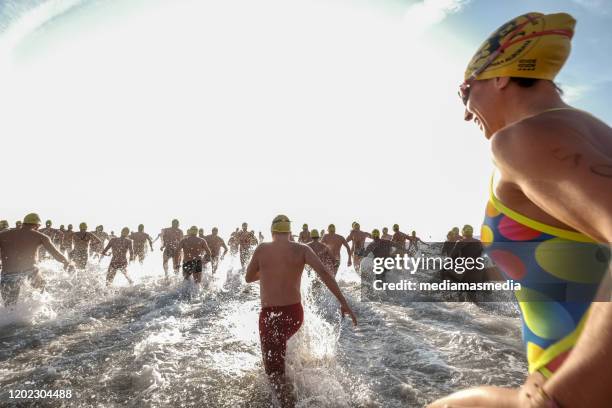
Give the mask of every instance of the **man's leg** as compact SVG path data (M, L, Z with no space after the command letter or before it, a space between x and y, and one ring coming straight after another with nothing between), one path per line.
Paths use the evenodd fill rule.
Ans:
M106 286L109 287L110 287L114 279L116 273L116 269L114 268L112 264L110 264L108 269L106 279Z
M127 266L123 266L125 267L120 268L120 270L124 276L125 276L128 281L130 285L133 285L133 283L132 279L128 276L127 271Z
M180 270L181 258L181 256L180 251L175 251L173 258L173 266L175 275L178 275Z
M163 267L165 274L166 277L168 277L168 264L169 258L166 252L167 251L164 251L163 256Z
M5 306L9 306L14 304L18 301L20 291L21 283L21 279L15 278L10 278L8 279L3 276L2 280L0 282L0 292L5 305Z

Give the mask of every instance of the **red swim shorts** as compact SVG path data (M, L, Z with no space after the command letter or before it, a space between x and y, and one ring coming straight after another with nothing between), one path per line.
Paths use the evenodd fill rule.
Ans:
M261 309L259 320L259 330L263 360L266 374L270 376L284 375L285 371L285 359L287 343L288 339L296 333L302 325L303 319L303 309L301 303L291 304L293 305L265 307Z

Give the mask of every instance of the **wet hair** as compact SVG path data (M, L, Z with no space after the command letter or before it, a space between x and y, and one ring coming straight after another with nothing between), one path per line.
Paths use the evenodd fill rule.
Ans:
M524 88L528 88L532 87L540 81L543 79L534 78L512 77L510 77L510 81L515 83L516 84L520 87ZM551 81L559 95L563 95L563 91L561 87L557 84L555 82Z

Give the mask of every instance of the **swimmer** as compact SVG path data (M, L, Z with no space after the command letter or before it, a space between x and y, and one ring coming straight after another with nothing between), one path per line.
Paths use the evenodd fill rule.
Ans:
M371 253L372 253L375 259L381 258L384 259L391 257L391 253L393 249L400 249L402 244L398 242L390 240L385 240L381 238L380 232L378 229L374 229L371 234L373 241L369 243L363 252L363 256L366 257ZM378 277L381 281L385 282L387 269L385 269ZM380 265L384 265L384 262Z
M352 255L351 250L346 240L343 236L336 234L335 224L330 224L327 229L328 233L321 239L321 242L329 247L335 259L334 264L334 277L337 273L341 262L341 257L340 252L343 245L346 249L348 254L348 260L347 265L349 268L352 264Z
M144 232L144 225L139 223L138 227L138 231L131 234L130 237L133 242L133 247L135 256L142 265L146 256L146 244L148 241L151 252L153 252L153 243L150 235Z
M0 254L2 261L2 269L0 279L0 293L6 306L15 304L19 297L21 287L24 280L28 280L34 288L44 290L45 282L36 265L39 249L42 245L49 254L66 268L70 266L69 262L52 243L49 237L37 231L41 224L40 218L35 212L25 216L21 228L8 230L0 231Z
M321 261L327 271L331 276L335 277L336 273L335 266L335 259L331 251L328 246L320 242L320 236L318 230L314 229L310 232L311 241L307 244L313 251Z
M134 260L133 242L128 238L130 233L129 228L125 227L121 230L121 236L117 237L111 238L105 249L102 252L102 256L106 256L109 249L112 249L112 257L108 269L106 279L106 286L110 287L118 270L125 276L131 286L133 282L127 274L128 258L129 253L129 263Z
M202 255L206 252L207 256L210 258L212 254L206 240L197 236L198 232L198 228L195 226L191 226L187 232L187 236L182 239L179 244L178 250L183 252L183 275L185 280L187 280L193 275L194 282L198 284L201 283L203 266L202 261Z
M218 234L218 227L213 227L211 235L204 236L211 251L211 255L210 258L212 271L213 275L217 270L220 259L223 260L228 251L228 247L226 245L224 241ZM219 259L220 249L223 248L224 252Z
M298 237L298 242L301 243L307 243L311 241L311 235L307 224L303 224L302 229Z
M7 220L0 220L0 232L1 232L5 231L9 229L9 224Z
M361 272L360 271L361 261L362 258L361 253L365 245L366 238L372 238L371 234L360 230L360 225L358 222L354 222L352 231L349 234L346 239L347 242L351 242L353 243L351 251L353 255L353 265L357 273Z
M565 104L553 80L569 56L576 20L566 13L546 14L530 13L518 17L505 24L484 43L468 65L460 92L465 108L464 120L474 120L490 143L495 172L490 185L490 194L481 235L485 250L506 280L512 278L522 285L516 296L520 306L526 352L530 373L522 387L511 389L487 386L462 391L432 403L431 408L448 406L509 407L609 407L611 399L610 365L612 361L612 305L609 292L599 292L602 279L609 274L609 244L612 240L612 128L592 115ZM561 298L542 307L534 299L553 298L559 285L580 285L581 301ZM562 257L568 257L581 268L563 269ZM551 250L558 241L563 241L563 250ZM548 260L543 260L540 248L545 248ZM529 291L537 296L524 298ZM560 282L553 285L542 284L549 281Z
M427 244L418 237L416 235L416 231L412 231L410 236L408 237L409 243L408 249L407 251L409 256L415 256L419 250L419 243L423 244L427 246L429 246Z
M57 231L57 235L55 237L52 242L56 248L61 248L62 243L64 238L65 231L65 227L62 223Z
M203 228L199 228L198 233L198 237L201 238L205 238L204 228L203 230Z
M67 256L71 260L73 247L73 242L72 238L74 233L72 224L69 224L64 232L63 232L61 245L60 248L61 252Z
M230 253L233 257L234 256L238 253L239 245L238 238L239 232L239 228L235 228L237 229L233 232L232 232L228 241L228 244L230 249Z
M286 216L280 215L274 218L271 226L272 242L260 244L255 251L247 269L245 279L247 283L260 281L261 311L259 317L259 330L264 367L275 394L277 395L283 408L295 407L295 398L292 387L285 376L285 358L287 342L300 328L304 319L300 290L301 276L305 265L310 265L340 303L342 315L348 314L356 326L357 320L333 277L329 274L315 253L308 246L290 241L291 229L289 220Z
M398 224L394 224L393 229L394 233L392 237L392 241L400 245L396 245L396 254L403 255L406 251L406 243L410 237L406 234L400 231L400 228Z
M102 242L96 235L90 232L87 232L87 224L83 222L79 226L79 232L75 232L72 236L73 244L72 258L77 269L82 270L86 269L86 267L89 255L89 249L91 241L97 241L101 244Z
M258 244L258 242L253 232L248 231L248 225L245 221L242 225L242 230L237 233L237 239L239 247L240 255L240 259L241 265L244 270L250 258L252 248Z
M48 219L45 223L45 228L39 230L39 232L43 233L45 235L53 242L55 241L56 229L52 228L52 221ZM49 257L49 256L43 246L40 247L39 259L45 259Z
M381 239L386 240L392 240L393 237L390 233L389 235L389 231L387 227L383 227L385 228L382 228L382 232Z
M173 219L170 228L164 228L161 232L161 244L160 251L163 251L163 267L166 277L168 277L168 263L169 259L172 259L173 267L175 275L178 275L180 267L180 251L178 250L179 244L184 235L182 230L179 227L179 222L177 219Z
M110 239L109 235L105 232L103 225L98 225L93 233L99 240L92 240L90 246L90 250L94 258L100 259L102 251L106 242L106 241Z

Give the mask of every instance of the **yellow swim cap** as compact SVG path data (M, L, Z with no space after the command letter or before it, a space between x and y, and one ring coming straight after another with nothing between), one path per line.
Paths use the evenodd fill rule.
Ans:
M188 235L193 236L197 235L198 231L198 227L196 226L192 226L188 229L187 233Z
M6 228L10 225L9 224L7 220L0 220L0 228Z
M82 231L86 231L87 229L87 224L84 222L82 222L81 224L80 222L79 229Z
M279 215L274 218L272 222L271 229L272 232L283 233L290 233L291 231L291 223L288 217L284 215Z
M467 234L473 234L473 227L470 225L465 224L462 230L462 231L464 235Z
M122 228L121 232L121 236L123 237L127 237L129 235L130 231L128 227L123 227L125 228Z
M395 231L399 231L399 226L398 224L394 224L393 226L393 230Z
M336 229L335 225L334 224L330 224L327 229L330 234L331 234L335 233Z
M175 228L179 226L179 222L178 219L173 219L171 223L172 227L176 227Z
M358 222L354 222L353 225L353 229L358 229L360 228L360 224Z
M320 238L319 231L315 230L317 229L312 229L314 230L310 231L310 237L314 239L316 239Z
M308 224L303 224L303 228L304 230L308 229Z
M52 225L52 221L50 220L46 220L45 224L46 224L47 227L51 227Z
M30 224L39 225L41 224L41 220L38 214L34 213L30 213L25 216L23 220L23 224Z
M571 39L573 35L576 21L571 15L564 13L550 14L546 15L541 13L527 13L509 21L496 30L479 48L468 65L464 76L464 80L475 79L480 80L498 77L518 77L553 80L556 76L568 58L571 47Z
M378 229L374 229L371 234L373 238L379 238L380 236L380 231Z

